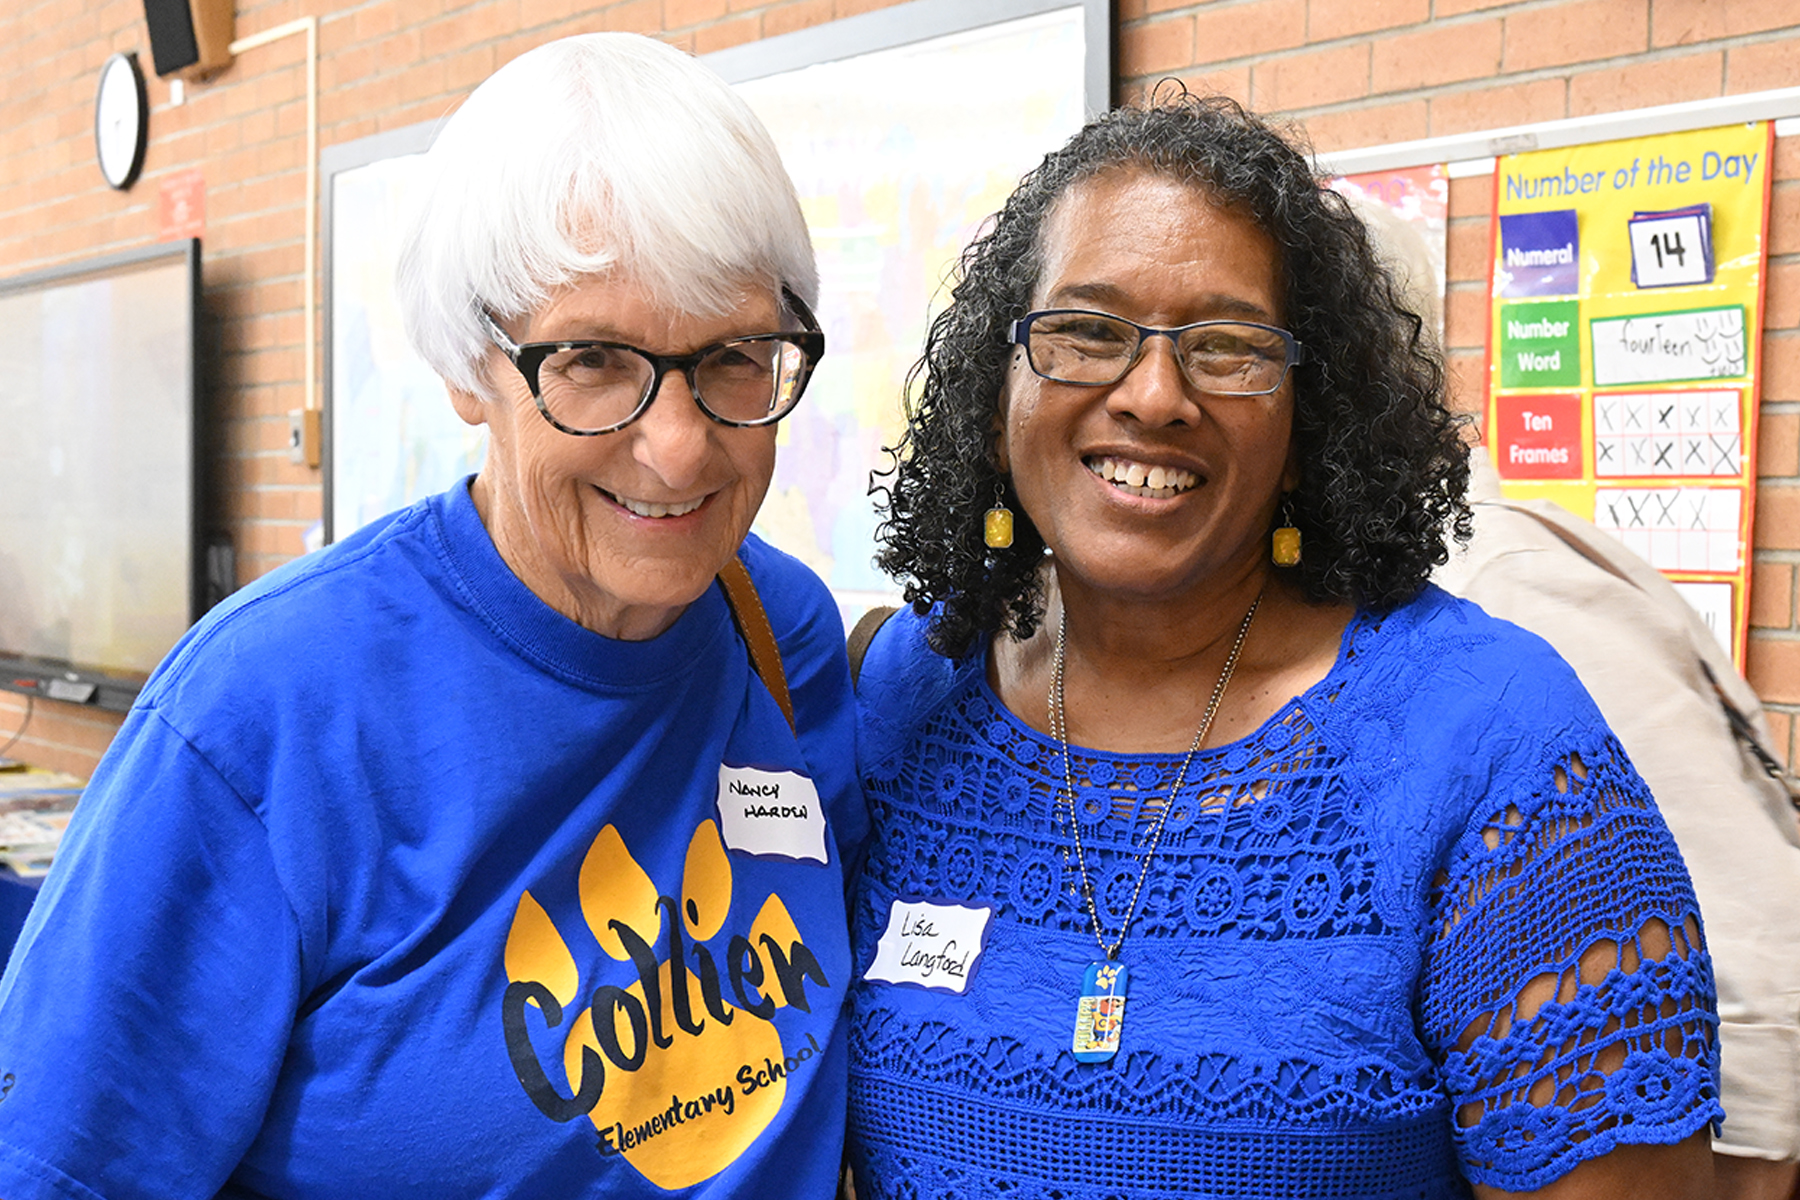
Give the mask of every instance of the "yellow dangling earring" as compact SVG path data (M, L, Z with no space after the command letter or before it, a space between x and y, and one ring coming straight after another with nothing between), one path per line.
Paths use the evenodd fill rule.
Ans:
M998 550L1011 547L1014 539L1014 513L1005 504L1004 481L996 481L996 494L994 506L984 514L984 542L987 547Z
M1282 509L1282 526L1272 532L1272 560L1278 567L1294 567L1301 561L1301 531L1294 526L1291 512L1292 504L1292 492L1283 498Z

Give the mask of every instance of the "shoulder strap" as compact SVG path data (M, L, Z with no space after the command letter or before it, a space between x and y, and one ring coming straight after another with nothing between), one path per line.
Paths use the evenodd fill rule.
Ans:
M747 569L740 558L734 556L717 575L736 625L749 651L752 666L772 695L792 730L797 730L792 704L778 643L766 612Z
M895 606L878 606L865 612L853 628L847 640L847 650L853 689L859 680L862 663L871 642L881 627L897 610Z

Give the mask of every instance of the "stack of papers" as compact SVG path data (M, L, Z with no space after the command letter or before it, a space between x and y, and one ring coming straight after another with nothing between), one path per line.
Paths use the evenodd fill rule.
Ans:
M0 863L22 877L38 877L48 871L81 793L80 783L71 777L33 771L22 775L1 777L5 782L0 784Z

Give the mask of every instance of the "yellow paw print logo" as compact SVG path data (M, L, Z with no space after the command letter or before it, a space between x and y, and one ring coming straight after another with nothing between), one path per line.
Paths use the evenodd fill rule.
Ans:
M508 986L503 1013L509 1052L522 1086L545 1115L562 1122L586 1115L596 1128L601 1154L620 1154L653 1184L673 1191L708 1179L737 1159L778 1114L785 1095L787 1066L817 1054L816 1044L797 1048L789 1060L771 1018L782 1006L811 1011L806 985L831 986L778 896L770 894L745 933L722 937L732 904L734 873L714 821L699 824L687 848L679 899L661 894L610 824L600 831L579 869L578 888L582 918L603 954L630 970L595 961L584 993L578 960L546 911L527 890L520 898L504 953ZM529 1039L530 1027L567 1028L560 1065L543 1063Z
M1099 988L1111 993L1119 973L1118 968L1113 966L1100 967L1096 974L1096 982Z

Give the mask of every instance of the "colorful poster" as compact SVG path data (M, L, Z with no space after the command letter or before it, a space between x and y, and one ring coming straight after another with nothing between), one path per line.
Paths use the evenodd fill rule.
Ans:
M1495 174L1486 442L1509 497L1550 499L1610 532L1673 580L1743 667L1750 579L1758 382L1773 127L1764 122L1501 157Z
M1377 250L1409 298L1417 306L1429 332L1443 341L1443 300L1447 284L1447 251L1448 175L1442 163L1417 167L1334 177L1329 185L1348 199L1369 230Z
M752 79L734 85L771 131L799 194L817 254L822 289L818 312L829 346L802 403L780 426L775 475L754 526L755 532L802 560L829 584L849 624L869 606L898 603L898 590L874 565L876 516L870 476L890 465L883 448L899 441L907 373L921 353L929 320L945 304L955 260L988 216L1000 208L1023 174L1080 128L1085 118L1082 83L1087 51L1081 6L1069 7Z

